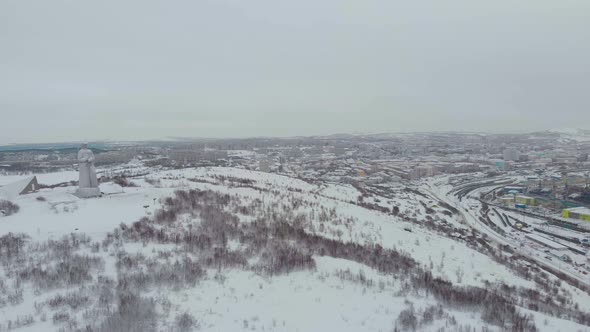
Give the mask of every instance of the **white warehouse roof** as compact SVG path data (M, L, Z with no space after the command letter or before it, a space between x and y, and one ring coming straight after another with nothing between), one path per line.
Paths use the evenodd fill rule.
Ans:
M572 212L583 214L589 214L590 216L590 209L585 207L575 207L577 208L572 208L566 209L567 211Z

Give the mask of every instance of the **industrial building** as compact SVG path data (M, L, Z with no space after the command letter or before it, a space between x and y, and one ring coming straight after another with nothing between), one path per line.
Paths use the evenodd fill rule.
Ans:
M536 202L535 203L535 198L526 196L519 195L515 197L515 202L518 204L522 204L532 206L534 206Z
M507 186L502 189L502 191L505 193L510 193L508 194L515 193L524 193L525 189L525 187L521 186Z
M514 195L508 195L500 197L498 199L499 203L500 202L507 205L514 203L515 201Z
M563 210L561 215L565 218L577 219L579 220L590 221L590 209L585 207L575 207L577 208L572 208Z
M492 160L490 161L491 165L492 165L499 169L499 170L506 171L510 170L512 167L512 163L511 161L497 160Z
M197 163L202 162L213 162L217 161L221 159L227 159L228 155L227 151L213 150L173 150L168 153L169 158L173 160L179 164L188 165Z
M435 175L436 171L435 167L431 165L419 165L414 168L411 173L411 178L414 179L418 179L426 177L431 177Z
M513 148L506 148L503 153L503 157L504 161L519 161L520 157L520 152Z

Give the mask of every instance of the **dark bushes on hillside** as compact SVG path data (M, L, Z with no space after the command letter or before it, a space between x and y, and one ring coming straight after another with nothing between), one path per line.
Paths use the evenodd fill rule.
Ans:
M413 307L410 307L410 308L403 310L399 315L396 322L404 331L406 330L415 331L417 327L418 323L418 319L416 315Z
M193 328L198 327L198 322L193 316L188 313L184 313L177 316L175 321L177 330L180 332L188 332L193 330Z
M430 271L422 272L421 277L414 275L412 282L414 288L420 289L424 289L440 301L448 305L462 309L470 309L479 308L483 309L482 314L482 319L487 323L505 328L510 328L514 331L536 331L533 319L526 315L521 315L513 304L507 299L495 292L485 289L474 287L461 287L455 286L450 282L432 276Z
M177 261L173 264L167 263L160 263L153 259L147 259L139 254L135 256L123 256L118 259L117 267L122 272L119 277L119 286L123 289L131 289L144 290L157 285L162 285L174 287L178 287L186 285L194 286L198 280L204 276L205 272L199 263L186 257L181 261Z
M262 256L263 261L262 266L262 270L270 275L289 273L296 270L313 269L316 267L315 262L310 253L306 253L296 247L285 245L276 242L269 246Z
M12 215L16 213L21 209L18 205L7 200L0 200L0 216L5 215L3 216L8 216Z
M85 255L74 254L74 255L64 257L56 263L48 266L46 263L38 262L27 265L19 271L18 276L21 280L30 281L39 289L44 290L48 290L66 286L79 285L87 281L92 280L92 275L91 270L102 266L103 260L99 257L93 257Z
M9 261L23 254L23 249L26 242L29 238L29 236L23 233L18 234L9 233L0 237L0 262L4 263Z
M54 309L64 307L68 307L74 310L76 310L83 307L90 302L90 297L82 292L71 292L64 295L60 294L57 295L48 300L47 304L48 304L50 308Z
M557 306L553 301L544 303L538 292L499 286L484 288L457 286L448 281L434 277L430 272L426 271L408 254L369 243L363 244L327 238L306 230L310 223L306 215L299 215L290 210L265 206L259 201L247 206L241 206L239 201L230 196L209 191L176 191L174 196L165 199L162 210L156 212L153 218L144 218L109 235L109 243L119 239L161 243L174 243L198 260L199 266L216 268L239 267L270 275L315 268L314 256L327 256L350 260L370 267L382 273L397 276L407 287L406 291L425 292L445 305L461 309L480 312L484 321L506 330L519 331L537 331L531 317L520 313L516 306L535 308L546 313L565 312L567 316L581 323L587 321L585 315L581 312ZM175 273L165 272L173 267L168 263L151 264L147 261L122 262L128 266L120 279L120 287L143 289L159 283L151 277L156 275L164 284L173 286L195 282L186 278L185 270L191 271L191 266L174 266ZM498 260L505 259L501 248L497 250L475 232L470 233L437 223L430 223L434 229L447 234L454 232L461 234L468 246L472 246ZM421 313L403 312L398 321L400 327L411 330L440 318L439 309ZM324 210L319 216L328 222L337 216ZM251 216L251 221L241 223L235 213ZM239 242L239 250L230 250L230 243ZM259 258L254 266L248 265L248 259L254 257ZM194 273L198 275L201 267L197 267ZM147 269L159 264L158 269ZM526 273L537 273L536 269Z
M155 300L141 297L137 294L122 290L118 295L118 309L109 316L96 331L99 332L146 332L157 331L157 327L156 320L157 316Z

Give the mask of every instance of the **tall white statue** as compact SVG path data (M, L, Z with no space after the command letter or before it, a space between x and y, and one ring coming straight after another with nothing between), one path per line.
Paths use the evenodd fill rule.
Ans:
M99 187L94 164L94 156L93 152L89 149L87 144L82 144L80 149L78 153L79 171L79 188L76 194L80 197L87 198L100 196L101 192Z

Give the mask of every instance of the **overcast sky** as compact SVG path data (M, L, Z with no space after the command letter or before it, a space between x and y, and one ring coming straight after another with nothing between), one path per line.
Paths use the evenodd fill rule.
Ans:
M0 143L114 139L135 140L170 136L223 137L312 135L351 132L444 131L523 131L567 127L590 128L590 0L417 0L285 0L111 1L1 0L0 11Z

